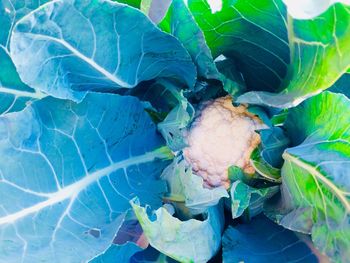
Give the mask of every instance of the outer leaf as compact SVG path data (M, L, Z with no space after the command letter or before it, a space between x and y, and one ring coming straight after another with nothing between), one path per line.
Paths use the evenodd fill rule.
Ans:
M46 98L36 102L22 112L7 114L0 118L0 243L0 262L36 262L40 261L59 262L77 262L89 260L106 250L112 242L116 233L123 221L124 213L129 207L129 200L137 195L143 202L157 207L161 201L161 196L164 191L164 184L158 180L160 172L168 164L163 160L171 158L171 153L163 147L163 141L156 133L155 126L144 111L142 106L136 98L102 94L88 94L82 103L76 104L72 102Z
M181 202L185 202L186 207L190 209L193 214L203 213L207 208L218 204L221 198L225 197L229 197L228 193L224 187L220 187L209 189L203 187L203 178L192 173L192 169L184 160L177 156L173 161L173 163L166 168L162 174L162 178L167 181L169 189L169 193L167 198L171 200Z
M262 215L261 215L254 218L250 223L239 225L234 228L230 226L225 232L223 239L223 261L226 263L247 262L258 263L281 262L319 262L319 259L323 259L311 246L310 242L304 242L304 240L299 238L296 234L277 225Z
M131 258L138 252L143 251L149 244L144 235L141 227L132 209L127 211L123 222L114 238L112 243L108 249L89 262L93 263L106 262L106 263L113 262L117 259L123 262L130 262Z
M222 54L226 57L233 59L236 63L237 69L243 73L248 89L255 90L268 90L273 91L279 87L286 74L290 56L289 55L288 36L284 19L286 11L280 0L262 0L258 1L242 0L235 1L234 5L231 0L223 0L222 10L214 13L213 14L206 0L189 0L188 4L198 24L203 31L208 45L213 53L214 58Z
M22 110L25 106L27 102L39 99L45 96L45 95L35 91L23 83L19 77L15 67L9 54L10 36L15 23L22 17L31 11L47 1L33 0L35 1L13 0L2 0L0 3L0 67L0 114L9 112Z
M101 91L109 91L135 87L139 82L160 77L175 78L192 88L195 81L195 69L190 57L186 51L175 38L162 32L138 10L125 5L102 0L95 0L88 2L81 0L56 0L41 7L18 22L12 34L11 47L11 55L21 77L24 82L49 94L61 98L68 98L76 100L81 100L88 90ZM84 32L79 35L75 32Z
M279 93L257 92L246 93L237 100L242 102L267 105L280 108L292 107L297 105L307 98L319 93L324 90L332 86L348 69L350 65L350 47L349 43L350 27L350 7L339 4L336 4L326 12L312 20L294 20L288 16L288 26L289 42L291 57L291 63L288 76L280 88L284 89Z
M239 0L234 3L228 0L224 0L222 10L213 14L205 0L189 0L189 7L205 35L207 42L215 57L221 54L236 61L238 69L243 73L248 89L263 91L250 92L240 97L237 102L266 105L281 108L294 107L305 99L330 87L350 67L350 47L349 43L350 27L350 7L339 4L335 5L325 13L312 20L295 20L287 15L285 7L281 0L267 0L259 1Z
M350 119L350 100L343 95L326 92L308 100L296 108L291 110L285 124L287 130L295 147L286 150L283 156L285 160L282 170L282 202L275 218L280 224L291 229L312 234L312 239L319 250L329 256L332 260L340 262L346 261L350 256L350 182L349 178L350 164L350 131L349 127Z
M151 245L161 252L181 262L207 262L219 249L221 241L221 233L223 225L222 210L217 207L213 207L208 210L208 218L204 221L192 219L183 222L169 214L169 213L165 208L161 208L155 211L155 220L151 220L148 215L145 208L141 207L137 203L133 202L131 203L138 218Z
M338 2L350 5L350 1L348 0L315 0L299 1L287 0L283 0L283 2L287 5L288 9L288 13L294 18L299 19L310 19L314 18L318 16L327 10L332 5Z

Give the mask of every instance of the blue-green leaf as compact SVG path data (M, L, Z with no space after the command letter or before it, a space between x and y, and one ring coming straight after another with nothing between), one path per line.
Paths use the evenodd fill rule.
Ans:
M123 90L122 95L130 95L138 97L139 99L148 103L147 110L158 124L158 129L165 139L169 147L174 151L178 151L183 149L187 145L185 139L185 131L192 120L194 116L194 108L188 101L178 83L162 79L160 79L151 83L144 83L132 89Z
M272 127L268 129L263 129L259 131L261 138L261 143L258 148L254 150L250 157L252 166L255 168L256 172L260 175L265 179L271 182L280 182L281 173L280 168L282 167L283 161L282 154L289 145L290 141L286 134L280 127Z
M162 122L168 114L176 107L180 104L187 101L183 94L181 87L176 83L162 79L152 82L148 83L148 82L143 83L132 89L125 89L119 94L125 95L129 95L137 97L144 102L149 103L149 107L146 107L157 115ZM157 96L154 95L157 94Z
M50 0L33 0L29 1L23 0L2 0L0 3L0 25L1 23L0 32L0 46L2 46L9 51L10 39L12 30L16 22L31 11L37 8L41 5L49 1Z
M148 248L135 254L130 260L130 263L177 263L179 262L172 259L161 253L151 246L148 247Z
M103 0L95 0L88 2L81 0L57 0L46 4L23 18L17 23L13 31L10 50L12 58L22 79L26 84L56 97L73 99L78 101L82 99L88 90L99 91L113 91L123 88L132 88L142 81L148 80L160 77L177 79L189 87L193 87L195 82L196 70L187 52L175 38L161 31L143 14L138 10L126 5Z
M163 140L156 132L156 127L145 112L140 102L136 98L105 94L88 94L80 104L55 99L49 97L35 102L23 111L4 115L0 119L0 262L79 262L89 260L102 253L111 245L115 235L123 222L126 212L130 207L129 200L137 195L143 204L148 204L154 207L161 205L161 198L165 190L165 185L159 178L161 172L168 163L167 159L171 158L172 154L163 144Z
M45 95L25 85L20 78L12 61L9 51L11 32L16 22L31 11L47 1L33 0L35 1L15 0L2 0L0 4L0 70L0 114L9 112L22 110L26 104L41 98L45 96Z
M288 262L312 262L317 263L319 260L324 259L313 247L307 236L298 236L294 233L274 223L263 215L259 215L250 222L246 224L242 224L234 227L230 226L225 232L223 238L223 262L228 263L247 262L251 263Z
M123 221L109 248L105 251L90 261L92 263L105 263L114 262L118 258L122 262L130 262L131 258L138 252L140 252L147 248L149 244L143 234L142 228L139 223L132 209L129 209L126 213Z
M345 95L349 98L350 98L350 72L345 74L328 90L335 93L341 93Z
M220 206L213 207L208 210L207 218L203 221L192 219L185 221L181 221L170 214L165 208L161 208L155 211L153 215L149 216L145 208L132 201L132 205L146 236L153 247L172 258L181 262L206 262L213 256L214 256L220 247L221 239L221 233L223 226L223 212Z
M292 147L287 149L283 155L285 161L282 170L282 197L275 205L274 209L268 209L268 215L273 217L280 224L290 229L305 233L310 233L315 246L323 253L327 254L334 262L343 262L350 258L350 173L350 130L349 126L350 120L350 100L342 94L325 92L304 102L297 107L289 110L288 117L284 125L292 142Z
M290 141L285 132L281 128L277 127L272 127L274 128L260 130L259 133L261 137L261 145L260 147L261 151L260 153L264 160L274 167L280 168L283 163L282 154L285 149L290 145Z
M89 262L94 263L109 263L114 262L117 260L120 262L130 262L131 258L138 252L142 251L142 248L141 248L136 244L132 242L127 242L126 244L120 245L114 244L109 247L103 254L94 259Z

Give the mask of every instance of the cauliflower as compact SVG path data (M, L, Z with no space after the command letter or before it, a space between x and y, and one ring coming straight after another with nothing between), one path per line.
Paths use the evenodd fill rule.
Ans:
M205 186L210 188L223 185L226 189L229 187L228 170L230 166L235 165L241 168L247 173L254 173L255 169L250 165L250 156L252 152L260 143L260 135L255 132L255 130L265 127L259 118L248 112L246 107L242 105L237 107L233 107L231 98L228 96L206 102L200 105L198 113L187 133L187 141L188 145L183 152L184 157L189 164L191 164L193 172L203 178Z

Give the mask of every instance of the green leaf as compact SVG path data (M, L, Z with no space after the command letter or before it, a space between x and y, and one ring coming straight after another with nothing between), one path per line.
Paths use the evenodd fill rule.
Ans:
M194 114L194 110L192 106L185 97L181 88L177 83L161 79L160 79L150 83L145 82L132 89L125 89L118 94L136 96L144 103L145 110L148 112L154 122L158 125L158 129L166 140L169 147L174 151L180 150L186 146L184 131L192 119Z
M231 211L233 219L240 217L246 209L250 207L248 211L248 216L251 218L258 214L262 212L263 208L263 204L265 200L269 198L279 190L279 186L276 186L268 188L262 188L260 189L251 187L239 180L233 182L231 186L230 192L231 200Z
M289 146L290 140L282 129L278 127L273 127L269 129L263 129L259 131L261 138L261 143L259 146L260 154L263 159L272 166L277 168L281 167L283 163L282 154L285 149Z
M165 198L171 200L179 202L185 202L186 207L189 208L192 214L197 214L202 213L208 208L212 206L217 205L221 198L225 197L228 198L229 196L225 188L223 187L217 187L212 189L204 188L203 183L203 178L192 173L192 168L180 157L176 157L173 161L173 163L166 168L162 174L162 178L167 181L169 192Z
M343 95L329 92L324 92L308 100L303 104L295 108L289 110L288 116L284 126L293 146L296 146L303 143L318 141L332 142L331 141L339 140L350 141L350 132L348 128L349 117L349 99Z
M159 81L158 83L162 86L164 90L163 94L172 100L175 98L176 102L175 107L171 109L171 110L164 120L158 124L158 129L165 139L169 147L174 151L178 151L183 149L187 144L185 138L185 134L186 130L193 119L195 114L195 111L193 107L183 95L183 90L179 89L179 87L173 83L165 81ZM167 94L164 94L166 90ZM166 101L169 102L168 98Z
M231 95L234 99L246 91L246 85L245 80L242 74L238 70L236 65L232 59L227 59L226 57L226 59L216 62L216 66L219 71L221 75L221 80L223 83L223 87L225 91Z
M20 76L26 84L56 97L73 99L79 102L89 90L104 92L116 91L122 88L133 88L143 81L160 78L176 79L191 88L195 85L196 71L190 57L179 41L158 29L147 17L138 10L129 6L108 1L96 0L89 2L82 0L74 0L70 1L56 1L45 4L20 20L16 25L13 31L10 49L12 58ZM77 32L84 32L84 34L77 34Z
M274 177L272 181L269 177L262 177L255 174L245 174L242 169L236 166L231 166L228 170L229 178L232 183L230 190L231 211L233 219L240 217L244 214L244 219L250 219L263 211L263 206L266 200L271 197L279 191L279 186L272 184L267 184L268 181L276 182L277 181Z
M288 35L284 18L286 11L281 1L263 0L258 1L242 0L235 1L235 3L229 0L223 0L223 5L222 10L214 13L213 14L206 0L189 0L188 5L199 26L203 31L206 41L212 52L214 59L222 54L226 57L232 59L236 64L237 68L243 75L248 89L253 90L268 90L273 91L280 86L283 79L286 75L290 56L289 57Z
M169 81L162 79L160 79L150 83L145 82L132 89L125 89L119 94L125 95L129 95L137 97L142 101L147 103L147 102L151 103L148 109L153 111L161 117L163 115L162 122L169 113L170 113L172 109L183 103L187 103L187 101L183 94L181 87L177 83ZM157 96L154 95L157 94Z
M265 129L273 127L267 110L262 107L253 105L248 105L248 111L254 115L255 115L266 125Z
M282 166L283 161L282 156L283 151L288 147L290 143L289 139L281 128L277 127L270 127L272 128L260 130L259 133L261 137L261 143L257 149L255 149L251 155L251 163L259 175L260 175L267 181L279 183L281 179L280 169Z
M282 198L275 209L273 217L282 225L290 229L311 234L314 244L322 253L326 253L331 259L337 262L343 262L350 258L350 185L349 175L350 167L350 131L349 127L350 119L350 100L343 95L325 92L306 101L297 107L290 110L285 125L286 129L292 140L293 147L286 150L283 156L285 162L282 168Z
M327 11L316 18L311 20L295 20L290 17L287 20L291 61L287 76L284 80L280 89L275 88L280 93L260 92L250 92L240 97L237 101L241 102L266 105L281 108L289 108L297 105L307 98L319 93L324 90L330 88L348 69L350 65L350 46L349 42L350 28L350 7L340 4L336 4Z
M252 165L256 171L263 179L271 182L280 183L281 179L281 172L279 168L274 167L264 159L259 149L255 149L251 155L251 163Z
M189 0L189 7L197 22L203 31L208 44L215 58L221 54L235 61L238 69L243 74L248 89L253 91L245 94L238 98L237 102L264 105L280 108L287 108L295 106L305 99L330 87L345 72L349 69L350 63L350 7L340 4L333 5L328 11L311 20L296 20L287 15L286 8L281 0L265 0L259 1L239 0L234 3L227 0L223 0L223 6L222 10L213 14L205 0Z
M285 109L281 111L273 116L272 115L271 121L274 126L282 126L285 121L288 114L288 109Z
M136 8L140 8L141 4L141 0L113 0L113 1L126 4Z
M148 240L152 246L161 252L170 257L181 262L206 262L219 251L221 240L221 233L223 226L223 212L220 206L209 208L207 218L203 221L192 219L185 221L181 221L170 214L165 208L161 208L155 211L151 216L147 213L146 209L137 204L137 200L132 200L131 204Z
M259 215L246 224L241 224L234 227L230 226L225 232L223 238L223 262L227 263L248 262L257 262L261 263L278 262L328 262L318 251L313 248L308 236L304 236L298 235L289 230L283 228L274 223L263 215Z
M196 65L199 79L216 80L220 81L227 92L233 96L242 90L242 79L240 75L236 70L234 64L229 63L224 65L218 64L223 68L224 66L224 72L229 72L229 76L227 78L226 75L219 72L209 48L206 42L205 37L201 29L197 23L194 17L183 0L173 0L166 15L159 25L162 30L175 36L184 46L190 54L195 65Z

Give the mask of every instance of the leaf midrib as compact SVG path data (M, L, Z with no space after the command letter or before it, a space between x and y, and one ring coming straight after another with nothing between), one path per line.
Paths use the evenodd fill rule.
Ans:
M283 157L286 161L290 161L291 162L310 173L313 177L319 181L324 185L331 190L331 191L340 201L343 205L345 209L347 214L350 214L350 203L347 199L341 192L340 190L331 180L327 179L325 175L324 175L311 165L292 155L287 152L283 153Z
M5 216L0 218L0 225L12 223L31 214L36 213L43 209L54 205L65 200L70 199L76 198L81 191L90 185L104 177L120 169L128 167L133 165L145 163L153 161L156 159L167 159L168 157L166 154L158 150L153 150L155 151L145 153L145 154L133 157L110 165L102 169L97 171L90 174L85 175L82 179L66 187L61 189L54 193L48 195L48 199L29 207L25 208L22 210Z
M26 97L36 99L41 99L47 96L47 95L39 91L32 92L17 90L9 88L2 86L0 86L0 93L3 93L13 95L16 97Z

